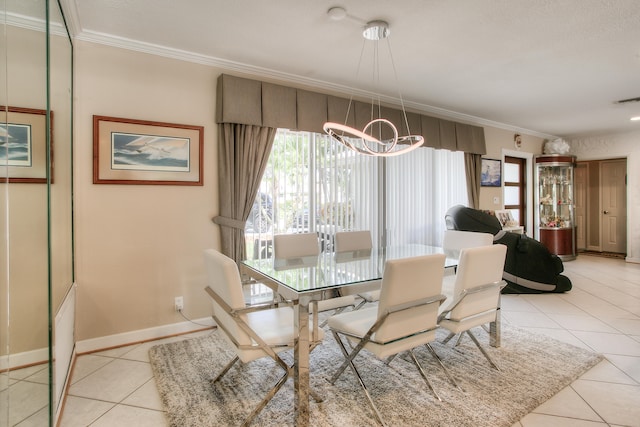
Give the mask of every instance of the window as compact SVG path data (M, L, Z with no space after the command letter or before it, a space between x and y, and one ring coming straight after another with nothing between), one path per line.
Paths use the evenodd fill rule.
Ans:
M515 221L520 225L524 226L526 218L525 203L526 181L525 166L526 159L506 156L504 163L504 208L510 210Z
M320 234L322 251L332 251L335 231L371 229L374 245L411 243L440 244L444 227L444 216L448 208L457 204L467 204L466 184L463 153L421 148L406 155L389 158L379 158L360 155L337 143L326 135L307 132L298 132L280 129L277 134L259 192L246 225L247 253L250 258L270 257L272 236L276 234L315 231Z

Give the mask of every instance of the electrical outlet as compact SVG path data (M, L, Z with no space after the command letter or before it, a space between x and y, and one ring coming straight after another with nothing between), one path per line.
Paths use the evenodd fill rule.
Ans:
M500 198L498 197L493 197L493 203L497 205L498 204L500 203Z
M178 297L175 297L174 303L175 309L175 311L182 311L184 307L184 303L182 295Z

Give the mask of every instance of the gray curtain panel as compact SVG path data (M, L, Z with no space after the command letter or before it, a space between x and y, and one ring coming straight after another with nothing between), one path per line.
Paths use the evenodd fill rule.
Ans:
M219 127L218 158L220 215L213 218L214 223L220 225L222 252L237 262L246 258L246 248L244 234L244 227L249 215L271 152L277 129L267 127L228 123L221 123Z
M465 171L467 182L467 188L469 208L479 209L479 197L481 177L481 159L482 155L479 154L465 153Z

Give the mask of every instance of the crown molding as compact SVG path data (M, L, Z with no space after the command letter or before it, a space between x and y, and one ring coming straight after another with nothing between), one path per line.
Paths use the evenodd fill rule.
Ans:
M480 126L487 126L538 137L551 140L557 138L557 136L453 111L421 103L408 101L397 98L373 93L321 80L308 78L267 68L186 51L97 32L85 30L75 33L75 39L164 57L189 62L221 68L225 71L238 73L259 78L266 78L289 83L295 83L309 87L338 93L349 94L355 97L362 97L369 98L373 95L379 98L386 103L397 106L404 105L421 113L430 113L445 119L450 119ZM75 3L71 0L63 0L63 2L70 3L75 6L64 9L74 16L70 17L72 31L79 28Z

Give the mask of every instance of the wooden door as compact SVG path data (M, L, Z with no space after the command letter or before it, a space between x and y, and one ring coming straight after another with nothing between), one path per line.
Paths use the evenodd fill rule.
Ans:
M600 170L601 176L601 219L602 241L602 251L609 252L626 253L626 226L627 222L626 215L626 159L618 160L602 161Z

